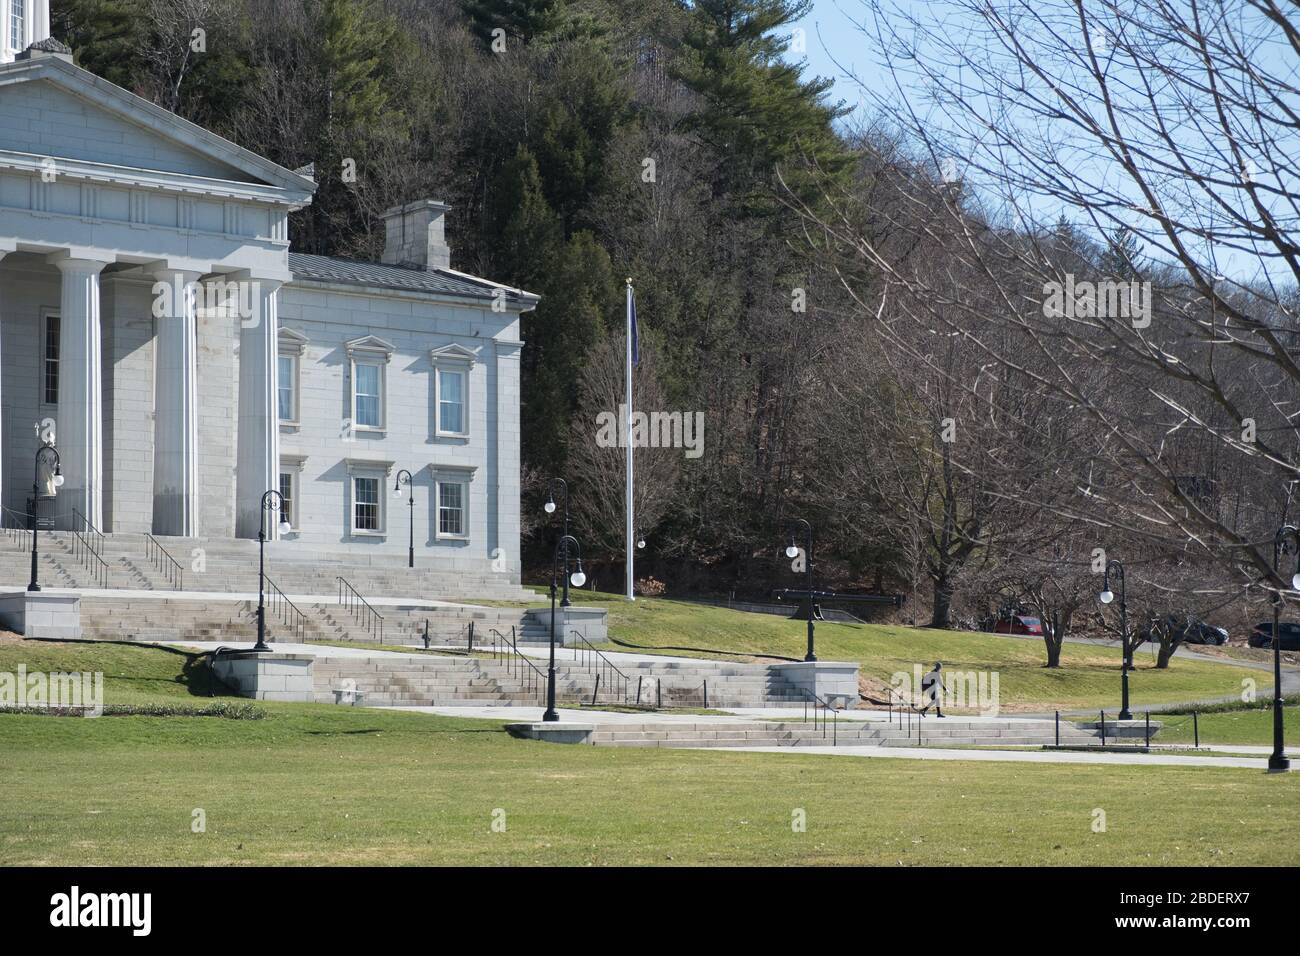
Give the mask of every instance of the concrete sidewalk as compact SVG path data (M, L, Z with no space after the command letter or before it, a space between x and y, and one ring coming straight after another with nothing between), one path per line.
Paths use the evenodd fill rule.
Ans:
M1187 755L1128 753L1114 751L1096 752L1027 750L1011 751L901 747L895 746L806 746L797 748L781 747L720 747L713 750L748 753L821 754L845 757L990 762L1017 762L1047 764L1078 764L1095 765L1213 767L1266 770L1267 757L1217 757L1197 755Z

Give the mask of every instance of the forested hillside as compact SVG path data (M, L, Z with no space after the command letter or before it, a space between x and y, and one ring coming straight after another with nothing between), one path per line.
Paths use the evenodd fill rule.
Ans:
M1237 608L1287 581L1270 569L1272 533L1287 515L1300 466L1293 420L1300 394L1294 213L1300 194L1293 159L1297 30L1286 15L1199 20L1156 0L1137 0L1130 16L1056 0L1014 0L1012 17L976 0L922 6L863 0L863 58L890 55L899 98L874 103L869 116L847 116L788 43L805 0L55 0L54 29L87 68L290 168L313 167L317 200L291 224L297 250L377 259L382 210L421 197L451 202L452 267L541 294L524 324L525 521L537 560L552 532L539 530L546 477L567 478L576 530L597 584L615 589L621 578L622 454L597 442L597 415L620 402L624 277L635 279L643 340L637 407L703 415L703 450L637 449L640 577L675 594L735 591L751 595L800 580L783 554L792 517L814 525L819 582L913 593L908 616L942 625L1001 600L1030 602L1044 614L1091 615L1106 555L1124 554L1145 611ZM1075 307L1076 276L1144 293L1141 315ZM1272 262L1278 271L1262 279L1249 262Z

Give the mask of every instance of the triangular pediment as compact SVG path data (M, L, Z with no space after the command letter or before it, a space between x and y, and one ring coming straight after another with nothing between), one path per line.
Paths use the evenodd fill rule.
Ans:
M477 352L459 344L454 343L431 350L430 357L435 364L439 361L459 361L473 364L477 359Z
M227 181L278 187L306 198L314 185L304 177L271 162L57 57L43 57L0 66L0 149L45 157Z
M356 353L380 353L390 357L396 350L395 346L391 343L374 335L367 335L346 342L345 347L349 354Z

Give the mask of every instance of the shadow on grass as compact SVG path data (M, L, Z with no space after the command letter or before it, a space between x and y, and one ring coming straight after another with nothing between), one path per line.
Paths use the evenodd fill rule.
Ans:
M130 680L141 683L150 682L175 684L185 687L190 696L209 697L240 697L237 691L217 678L209 666L208 659L212 652L195 653L169 646L128 641L28 638L26 640L55 645L64 644L73 644L89 646L120 646L138 650L143 649L169 654L181 659L180 672L172 678L132 676Z

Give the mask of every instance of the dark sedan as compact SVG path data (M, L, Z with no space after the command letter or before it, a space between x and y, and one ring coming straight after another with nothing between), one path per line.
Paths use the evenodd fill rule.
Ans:
M1300 650L1300 624L1288 622L1281 622L1279 629L1281 640L1280 649L1285 650ZM1258 623L1251 631L1248 640L1249 645L1253 647L1272 648L1272 621Z

